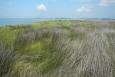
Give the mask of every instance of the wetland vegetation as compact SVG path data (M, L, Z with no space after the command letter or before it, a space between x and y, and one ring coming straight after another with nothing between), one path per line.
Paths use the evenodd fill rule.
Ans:
M0 27L0 77L115 77L115 22L113 21L103 21L105 20L99 21L92 21L72 20L54 20L50 21L42 21L38 23L34 23L31 25L21 25Z

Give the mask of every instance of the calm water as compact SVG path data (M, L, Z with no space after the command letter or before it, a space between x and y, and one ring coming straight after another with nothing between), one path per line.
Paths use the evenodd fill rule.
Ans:
M46 19L37 19L25 18L9 18L7 19L0 19L0 26L10 25L23 24L31 24L35 22L38 22Z

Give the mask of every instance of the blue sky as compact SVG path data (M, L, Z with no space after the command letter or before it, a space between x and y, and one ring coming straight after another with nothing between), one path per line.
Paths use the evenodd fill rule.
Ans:
M40 18L38 17L43 18L115 18L115 0L0 0L0 18Z

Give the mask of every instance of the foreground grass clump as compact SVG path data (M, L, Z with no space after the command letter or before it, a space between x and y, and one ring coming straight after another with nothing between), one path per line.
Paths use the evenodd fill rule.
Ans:
M101 22L88 21L66 20L57 20L53 21L46 21L32 24L31 26L15 26L1 27L0 30L0 41L0 77L115 77L115 48L115 33L114 22L110 22L100 21Z

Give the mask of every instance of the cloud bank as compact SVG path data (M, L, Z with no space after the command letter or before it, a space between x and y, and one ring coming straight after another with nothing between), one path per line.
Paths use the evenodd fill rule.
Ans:
M115 2L115 0L101 0L100 2L100 6L107 6L111 4L114 4Z

